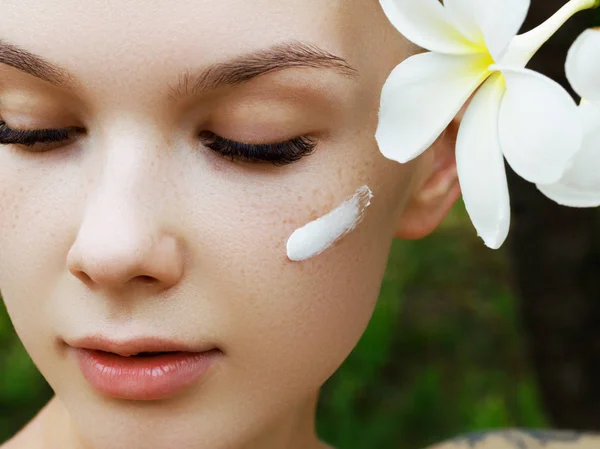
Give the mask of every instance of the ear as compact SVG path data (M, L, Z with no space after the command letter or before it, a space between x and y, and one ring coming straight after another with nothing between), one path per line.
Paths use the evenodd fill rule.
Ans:
M402 239L419 239L428 235L438 227L460 196L460 189L456 168L455 149L456 139L460 118L457 117L434 144L421 156L420 172L416 175L411 194L399 220L394 237Z

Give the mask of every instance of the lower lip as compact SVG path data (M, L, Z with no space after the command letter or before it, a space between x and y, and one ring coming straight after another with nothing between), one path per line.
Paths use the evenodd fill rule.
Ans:
M74 348L80 368L86 380L98 391L111 397L132 400L154 400L167 398L195 383L211 365L220 351L214 350L199 353L183 352L175 352L162 355L143 357L126 357L111 353L100 351L78 348Z

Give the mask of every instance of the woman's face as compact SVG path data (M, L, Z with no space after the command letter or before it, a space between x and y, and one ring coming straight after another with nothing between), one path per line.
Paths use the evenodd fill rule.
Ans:
M106 448L191 447L231 448L270 436L283 442L287 436L271 431L312 419L318 389L350 353L367 326L376 301L393 233L412 184L414 166L391 163L379 153L374 139L381 88L390 70L407 54L374 0L181 0L177 1L107 0L1 0L0 118L12 129L78 128L62 144L0 145L0 286L11 320L28 353L65 406L80 437ZM144 336L159 336L196 345L215 345L224 353L201 381L183 392L160 401L133 401L105 397L87 384L66 342L95 335L119 341ZM332 248L306 262L291 262L286 255L286 241L294 230L337 206L365 184L375 193L362 225ZM210 133L235 141L272 144L305 135L318 142L313 153L286 165L230 159L211 147ZM13 67L24 63L25 51L44 59L28 65L32 75Z

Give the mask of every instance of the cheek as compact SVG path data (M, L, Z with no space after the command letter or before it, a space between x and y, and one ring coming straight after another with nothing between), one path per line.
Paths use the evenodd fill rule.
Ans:
M362 335L374 310L391 243L392 223L388 199L389 187L378 182L374 174L353 175L315 185L314 179L294 181L295 189L256 186L256 192L246 191L244 195L232 195L219 205L220 212L210 219L215 238L211 239L210 256L204 251L204 260L211 259L202 276L212 280L206 290L218 300L219 314L232 358L242 364L248 379L257 379L264 386L266 376L272 389L282 385L281 379L287 379L285 387L298 386L317 388L335 371L352 350ZM296 229L326 213L351 197L365 179L375 186L375 197L359 227L319 256L302 262L292 262L286 256L286 241Z
M225 328L231 348L232 359L244 365L244 373L253 372L263 385L265 376L271 380L268 384L282 386L281 379L286 379L286 389L293 385L317 388L335 371L352 350L362 335L373 313L388 255L390 239L377 237L376 227L367 225L366 220L361 228L318 257L304 262L291 262L287 260L284 245L275 245L276 251L266 248L255 247L253 255L247 254L231 263L242 264L236 275L228 276L219 293L222 304Z
M56 280L60 274L64 274L66 252L68 248L64 239L67 220L65 213L72 201L69 193L74 189L62 183L57 183L55 179L69 179L70 174L65 171L57 173L56 169L38 171L39 176L31 176L30 165L11 155L10 151L0 147L0 249L0 289L14 328L28 350L41 343L50 345L50 339L45 337L49 332L49 298L56 284ZM46 355L52 351L43 351Z

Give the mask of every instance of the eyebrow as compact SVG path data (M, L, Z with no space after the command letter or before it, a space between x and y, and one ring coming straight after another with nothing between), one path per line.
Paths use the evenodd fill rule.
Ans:
M354 79L358 78L358 71L351 66L346 60L309 43L297 41L293 41L275 45L269 48L236 57L230 60L214 64L197 74L187 70L180 74L178 84L174 86L169 86L170 98L177 99L226 86L240 85L265 74L285 69L302 67L333 70L345 77ZM41 57L0 39L0 64L5 64L59 87L69 89L73 89L80 85L75 77L66 70L45 60Z
M59 87L72 88L77 84L72 76L65 70L46 61L42 58L27 51L0 39L0 63L10 66L50 83Z
M189 71L184 72L177 87L171 89L171 95L175 98L215 89L220 87L237 85L245 83L261 75L285 69L302 67L333 70L346 77L354 79L358 77L358 71L351 66L346 60L321 49L315 45L297 41L293 41L276 45L270 48L241 56L226 62L214 64L197 76L192 75Z

